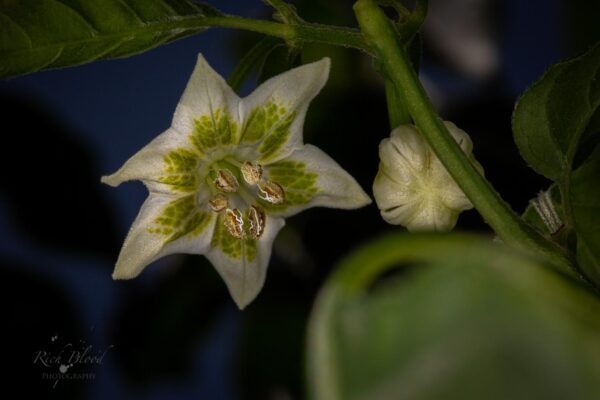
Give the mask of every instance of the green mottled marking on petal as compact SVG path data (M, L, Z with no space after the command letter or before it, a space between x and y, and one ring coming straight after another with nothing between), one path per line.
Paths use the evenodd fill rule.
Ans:
M249 115L242 135L242 143L255 143L263 139L266 134L270 132L272 128L282 120L286 116L287 110L284 106L273 101L271 101L262 107L257 107L252 110Z
M280 149L284 146L288 139L290 132L290 128L295 118L295 112L291 112L279 123L263 141L258 150L261 155L259 159L261 161L267 161L275 157Z
M241 240L234 237L228 233L224 225L224 214L220 214L217 218L211 242L211 246L218 248L226 255L231 258L236 259L241 258L242 254L242 249Z
M235 259L240 259L245 256L246 261L251 262L256 258L257 250L257 245L256 240L252 239L247 231L244 238L238 239L229 234L226 229L223 222L223 214L220 214L217 218L210 246L218 248L226 255L230 258ZM245 222L248 220L245 217Z
M169 152L164 158L164 175L158 178L159 182L172 186L172 190L186 192L195 191L198 185L197 168L199 162L199 158L197 154L184 148L180 148Z
M269 212L285 211L290 206L307 204L320 189L315 185L318 177L316 173L307 171L306 166L303 162L288 160L284 160L269 165L266 169L269 180L276 182L284 188L285 196L284 203L277 205L268 203L263 200L259 200L260 204Z
M220 109L215 111L212 115L204 115L194 120L194 130L190 136L191 141L197 150L204 154L215 148L234 144L238 127L229 114L223 110Z
M154 226L149 228L149 232L167 236L166 241L167 243L188 235L192 236L196 236L202 233L212 218L212 213L198 210L196 204L195 195L188 195L172 201L164 208L160 216L154 220Z

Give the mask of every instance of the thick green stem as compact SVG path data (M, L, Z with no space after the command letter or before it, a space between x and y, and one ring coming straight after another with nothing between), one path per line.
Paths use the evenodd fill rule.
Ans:
M543 237L516 215L492 187L488 181L476 170L445 127L426 94L402 47L398 43L396 35L391 23L373 0L360 0L355 3L354 8L359 24L367 42L385 69L387 75L406 102L406 106L415 123L437 156L486 221L503 241L526 250L532 248L551 257L565 273L575 274L566 255L557 245Z
M286 24L269 21L244 18L237 16L226 15L215 17L201 17L198 22L199 26L212 27L220 27L242 29L260 33L281 38L287 41L294 42L313 42L354 48L369 53L369 48L366 44L362 35L358 30L344 27L315 24L311 23L293 24Z
M404 124L410 124L412 121L409 113L406 107L398 93L396 87L392 81L386 79L385 84L385 89L390 127L392 130L397 127Z

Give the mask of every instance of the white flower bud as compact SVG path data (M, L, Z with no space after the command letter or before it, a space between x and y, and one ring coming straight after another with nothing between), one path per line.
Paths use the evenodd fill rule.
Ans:
M459 213L474 207L433 152L415 126L411 125L403 125L393 130L389 138L384 139L379 145L380 165L373 186L374 197L384 220L391 224L404 226L410 231L449 231L455 226ZM444 122L445 126L478 170L482 171L481 166L471 157L472 143L468 135L451 122Z

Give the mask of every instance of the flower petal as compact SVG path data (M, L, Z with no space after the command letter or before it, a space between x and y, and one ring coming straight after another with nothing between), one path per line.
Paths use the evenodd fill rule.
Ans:
M444 121L444 124L450 133L466 155L469 156L471 155L473 149L473 145L472 141L470 137L466 132L459 128L453 123L449 121Z
M285 224L282 218L268 216L262 236L257 241L248 235L241 239L237 239L228 233L224 227L222 214L217 219L212 237L211 245L206 255L225 282L232 297L240 309L245 308L258 294L263 287L271 254L273 241L279 231Z
M416 203L408 189L407 185L398 182L385 172L381 164L379 171L374 181L373 188L373 194L376 200L378 208L381 210L381 215L386 222L397 225L407 220L416 210Z
M113 275L113 279L130 279L136 277L147 265L161 257L176 253L203 254L208 249L215 220L212 212L198 210L194 194L177 197L156 193L151 193L144 203L126 238L120 253Z
M193 150L188 137L171 128L160 135L134 155L115 173L101 178L102 182L111 186L117 186L126 181L135 180L141 180L153 191L168 193L176 191L181 192L194 191L198 185L196 172L201 161L199 154Z
M293 69L268 80L261 85L250 95L242 100L240 110L242 118L245 122L241 138L241 144L257 144L257 150L260 162L277 161L303 145L302 134L305 115L310 103L323 87L328 77L330 65L329 57L322 60Z
M406 228L411 232L422 231L429 231L446 232L451 230L456 224L459 215L459 211L450 209L438 202L430 202L430 205L425 202L418 207L418 210L406 224Z
M185 135L191 135L191 139L197 149L202 153L206 153L212 150L225 146L238 144L239 127L240 123L239 112L240 99L219 74L212 69L201 54L199 53L197 63L175 112L172 123L173 128Z
M277 183L284 189L285 199L282 204L270 204L264 201L260 201L261 205L271 214L279 216L288 217L308 208L319 206L346 209L354 209L370 204L371 200L352 176L323 151L314 146L307 144L284 159L264 166L264 178Z

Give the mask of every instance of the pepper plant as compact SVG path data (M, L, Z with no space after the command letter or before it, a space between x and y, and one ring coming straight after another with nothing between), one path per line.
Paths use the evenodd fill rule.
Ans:
M201 55L173 116L172 126L130 158L117 172L101 179L112 187L129 180L142 180L150 192L124 243L113 274L114 279L132 279L157 258L178 252L205 255L223 279L240 309L253 302L265 283L273 243L286 218L313 206L347 209L349 222L354 209L374 204L393 232L372 240L359 249L347 249L348 256L337 265L315 301L307 331L306 366L307 393L312 399L341 399L528 398L585 399L600 398L600 109L600 44L577 57L550 67L517 101L512 120L514 140L523 159L536 172L553 182L521 215L513 209L485 176L485 160L477 160L477 145L465 131L439 116L418 77L421 27L427 15L428 1L359 0L353 5L357 27L331 26L304 20L290 3L279 0L264 0L273 10L272 21L222 13L212 5L189 0L60 0L0 1L0 76L4 78L96 61L130 56L214 27L251 31L263 35L225 81ZM372 188L363 188L333 158L303 140L304 118L311 102L327 82L331 60L326 58L270 77L246 98L235 94L253 71L259 70L272 50L284 45L292 56L311 43L349 48L365 54L384 83L391 132L378 148L356 148L357 161L366 152L379 153L381 164ZM461 211L474 208L488 224L491 235L451 233ZM388 277L390 270L411 270L411 279ZM333 235L339 227L322 226ZM346 115L350 119L370 116Z

